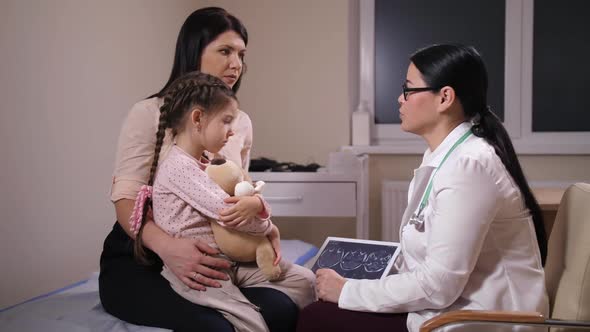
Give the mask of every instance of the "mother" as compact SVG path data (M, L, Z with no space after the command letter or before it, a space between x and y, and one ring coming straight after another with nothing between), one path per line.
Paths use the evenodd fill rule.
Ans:
M248 38L246 29L238 19L221 8L210 7L196 10L185 21L178 36L172 72L168 81L159 92L133 106L122 128L119 140L111 196L115 206L117 221L105 240L100 262L100 272L99 285L101 302L107 312L130 323L170 329L177 331L191 330L214 331L233 331L232 325L215 310L194 304L179 296L159 273L164 263L189 287L199 290L218 285L216 280L228 278L225 274L218 272L216 268L229 268L229 261L209 256L217 253L214 249L196 240L172 238L154 224L153 220L149 220L140 234L152 261L151 265L141 265L134 259L133 252L134 235L130 232L128 222L139 187L147 182L154 149L162 92L178 77L188 72L198 70L219 77L237 93L245 67L244 60ZM297 306L284 294L272 288L248 288L241 290L248 299L261 308L261 312L270 330L284 330L294 326L297 318ZM235 127L235 134L220 153L248 170L252 141L252 124L247 114L240 111ZM163 159L171 145L170 133L167 133L159 159ZM199 275L199 280L192 280L190 275Z

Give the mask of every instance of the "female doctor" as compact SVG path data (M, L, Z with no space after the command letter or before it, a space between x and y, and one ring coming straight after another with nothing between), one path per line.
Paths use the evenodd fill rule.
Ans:
M317 294L322 301L311 304L299 315L298 331L332 330L417 331L424 321L445 311L469 309L533 311L548 315L548 301L545 287L543 265L546 255L546 237L540 209L526 181L509 137L500 121L487 106L487 73L481 57L474 48L460 45L435 45L418 51L412 56L402 93L398 99L403 130L419 135L426 141L428 147L409 187L409 203L400 227L401 255L396 263L397 273L382 280L347 280L328 268L317 270Z

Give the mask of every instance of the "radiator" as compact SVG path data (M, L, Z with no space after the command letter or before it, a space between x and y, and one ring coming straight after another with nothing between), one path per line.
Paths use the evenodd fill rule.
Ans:
M381 203L382 207L382 223L381 227L382 233L381 237L383 241L388 241L399 242L399 230L402 217L407 205L409 181L383 181L382 184Z
M382 181L382 192L381 197L382 213L381 228L382 232L381 236L383 241L388 241L399 242L399 231L401 220L407 204L407 199L409 182L401 181ZM528 183L533 191L537 188L559 188L564 189L576 182L585 182L583 181L533 181Z

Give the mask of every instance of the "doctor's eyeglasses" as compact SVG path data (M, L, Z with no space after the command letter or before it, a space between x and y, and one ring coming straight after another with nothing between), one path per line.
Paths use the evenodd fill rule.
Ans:
M409 93L412 92L434 91L441 89L439 88L441 87L422 87L410 88L404 83L402 86L403 96L404 94L404 100L406 100L407 101Z

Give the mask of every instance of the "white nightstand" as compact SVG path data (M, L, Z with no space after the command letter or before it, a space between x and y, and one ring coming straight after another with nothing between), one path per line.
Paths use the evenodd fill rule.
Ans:
M267 183L262 194L271 206L273 215L280 217L356 217L356 238L369 239L368 186L368 159L366 155L359 156L346 152L330 153L328 165L324 172L251 172L250 176L255 181L261 180Z

